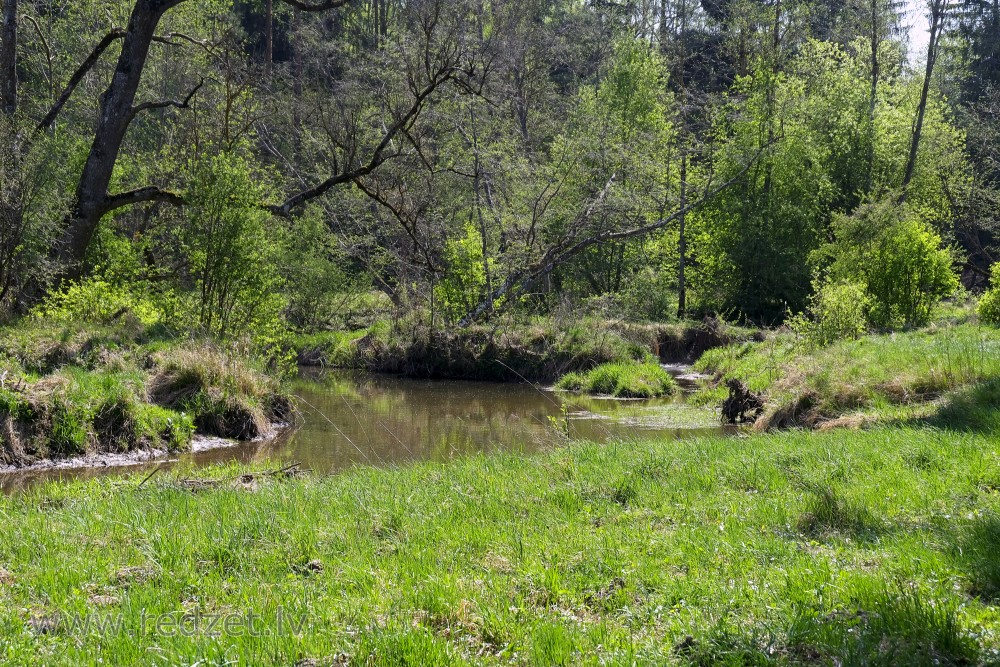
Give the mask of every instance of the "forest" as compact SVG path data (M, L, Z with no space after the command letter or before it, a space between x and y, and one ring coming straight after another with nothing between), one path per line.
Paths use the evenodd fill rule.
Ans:
M642 321L670 321L713 314L734 322L773 325L837 299L865 300L862 325L884 329L926 324L932 305L961 287L982 291L996 256L998 41L999 12L989 3L932 3L928 50L910 59L901 6L882 0L740 2L433 2L5 2L2 79L4 120L0 295L9 319L40 311L107 323L124 315L221 340L246 337L265 347L286 334L347 329L358 312L442 331L563 311Z
M346 0L0 0L0 661L5 664L296 665L991 665L1000 657L1000 122L1000 3L992 0Z

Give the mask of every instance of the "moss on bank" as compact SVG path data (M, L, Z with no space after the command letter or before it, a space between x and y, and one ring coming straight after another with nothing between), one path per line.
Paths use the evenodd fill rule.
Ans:
M144 336L142 331L103 331L23 323L0 332L0 465L24 465L42 460L101 454L119 454L155 450L181 451L189 447L195 432L239 439L250 439L268 434L274 421L287 421L291 406L279 383L245 358L226 352L218 346Z

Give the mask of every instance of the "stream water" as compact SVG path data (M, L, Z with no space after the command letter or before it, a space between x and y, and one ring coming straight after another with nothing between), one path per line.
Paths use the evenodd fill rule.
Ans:
M658 438L680 439L720 433L722 429L714 412L685 404L683 395L668 399L629 401L584 397L522 384L497 384L456 381L427 381L349 372L304 369L293 387L302 416L301 425L272 440L203 449L169 458L168 465L199 466L231 461L271 465L295 462L316 472L331 473L357 465L393 466L421 460L444 461L471 453L499 451L531 452L563 442L567 438L604 442L615 439ZM125 466L76 467L33 469L0 475L0 490L11 492L45 480L83 478L99 475L140 473L165 463L161 459ZM683 367L668 367L684 386L691 386Z

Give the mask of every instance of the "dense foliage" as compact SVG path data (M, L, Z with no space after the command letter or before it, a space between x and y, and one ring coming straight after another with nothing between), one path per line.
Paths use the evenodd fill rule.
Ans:
M601 317L656 321L713 313L771 324L798 313L824 330L819 339L926 322L932 304L956 290L960 268L969 287L979 286L995 256L996 137L992 15L980 6L938 17L929 54L908 58L899 10L893 3L646 2L375 0L311 3L7 0L4 10L12 19L0 47L0 177L0 301L8 312L111 323L126 313L144 323L224 339L248 336L266 347L292 329L303 333L361 327L385 316L437 330L493 321L501 314L541 315L585 311ZM864 321L838 309L847 289L864 291ZM356 313L380 298L387 305L360 321Z

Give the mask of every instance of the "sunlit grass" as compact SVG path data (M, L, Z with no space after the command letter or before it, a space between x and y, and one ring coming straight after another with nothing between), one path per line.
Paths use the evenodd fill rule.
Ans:
M988 560L999 546L994 518L1000 511L1000 458L994 436L919 427L705 439L683 443L627 442L605 446L579 444L534 458L499 455L392 470L361 470L326 479L240 478L245 469L217 468L196 473L217 485L191 488L165 472L140 486L140 478L52 485L0 501L1 632L7 664L225 664L333 664L350 658L352 664L974 664L997 656L996 568ZM143 617L252 613L260 618L266 637L164 636L142 622ZM123 631L103 637L55 622L68 613L122 615ZM278 610L306 619L300 631L277 627Z
M569 391L577 391L597 395L605 395L620 398L653 398L673 394L677 389L677 384L669 373L653 360L641 363L633 362L603 364L584 372L565 374L556 384L557 388Z
M923 330L868 336L855 340L845 340L823 348L808 348L791 333L774 333L763 342L739 345L707 351L696 364L697 369L723 379L738 378L747 383L752 390L765 393L772 412L807 399L812 416L818 420L834 418L856 411L866 411L895 416L895 406L917 406L941 397L944 393L1000 377L1000 330L975 324L955 324L943 323ZM705 404L720 402L726 393L722 383L711 382L694 397L695 402Z

